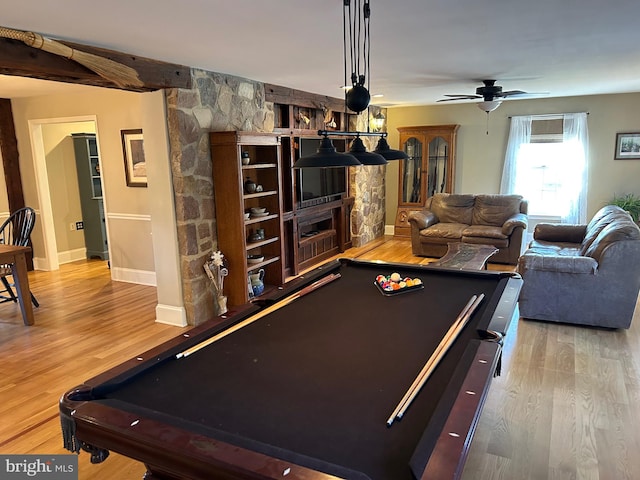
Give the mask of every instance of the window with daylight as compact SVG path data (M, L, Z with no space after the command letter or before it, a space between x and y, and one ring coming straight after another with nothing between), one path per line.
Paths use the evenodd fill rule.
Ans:
M501 193L513 193L521 195L529 201L529 216L542 218L565 223L586 223L587 160L588 140L586 113L553 115L512 117L509 137L501 185Z

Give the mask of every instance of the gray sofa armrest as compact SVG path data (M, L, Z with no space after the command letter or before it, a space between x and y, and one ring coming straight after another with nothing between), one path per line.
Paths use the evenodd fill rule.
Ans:
M540 223L534 228L533 238L536 240L542 240L551 242L582 243L586 233L586 225L558 224Z
M411 212L408 217L408 222L414 226L419 230L426 228L439 222L438 217L434 213L429 210L421 210L423 211Z
M516 228L520 227L526 229L528 225L527 215L520 213L513 216L506 220L502 227L502 233L505 235L510 236Z
M598 263L593 257L577 256L543 255L532 253L526 253L519 258L518 263L517 270L523 277L527 270L532 270L550 272L578 274L593 274L597 271Z

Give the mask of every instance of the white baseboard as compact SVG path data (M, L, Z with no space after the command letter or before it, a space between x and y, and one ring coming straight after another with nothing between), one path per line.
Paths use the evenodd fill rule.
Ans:
M112 280L145 285L150 286L157 286L156 274L155 271L146 271L123 268L113 267L111 269L111 276Z
M45 258L37 257L33 257L33 260L34 270L45 271L50 271L50 265L47 259Z
M182 327L187 326L186 310L182 307L177 307L168 305L164 305L158 304L156 307L156 322L159 323Z
M62 252L58 252L58 260L59 264L63 264L86 259L86 248L81 248Z

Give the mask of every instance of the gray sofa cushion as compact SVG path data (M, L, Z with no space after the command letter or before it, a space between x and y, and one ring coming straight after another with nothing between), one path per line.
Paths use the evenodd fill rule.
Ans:
M602 229L602 230L583 255L599 260L605 248L614 242L628 240L640 240L640 231L630 218L626 221L623 221L611 223Z
M596 271L598 264L596 260L590 257L579 256L575 255L552 255L540 253L527 252L526 258L521 258L520 272L523 273L529 270L534 270L550 272L559 272L577 274L592 274Z
M601 208L587 225L582 243L581 254L584 255L603 229L609 225L622 213L619 208L611 205Z

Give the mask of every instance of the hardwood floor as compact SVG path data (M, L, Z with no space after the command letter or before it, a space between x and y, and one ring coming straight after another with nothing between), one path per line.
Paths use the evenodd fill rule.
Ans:
M463 479L518 479L640 479L640 358L640 315L638 308L630 330L613 331L522 320L513 322L506 338L502 376L494 379L472 446ZM179 328L155 323L156 288L111 281L105 261L82 261L64 265L56 272L29 272L31 286L41 305L35 312L35 326L23 327L18 305L10 303L0 304L0 453L68 453L62 448L57 403L60 395L80 382L185 331ZM85 452L80 457L79 478L83 480L141 479L145 470L142 465L114 453L101 465L91 465ZM408 241L388 239L348 251L343 256L408 263L427 263L432 260L412 256ZM491 270L505 267L489 264Z

